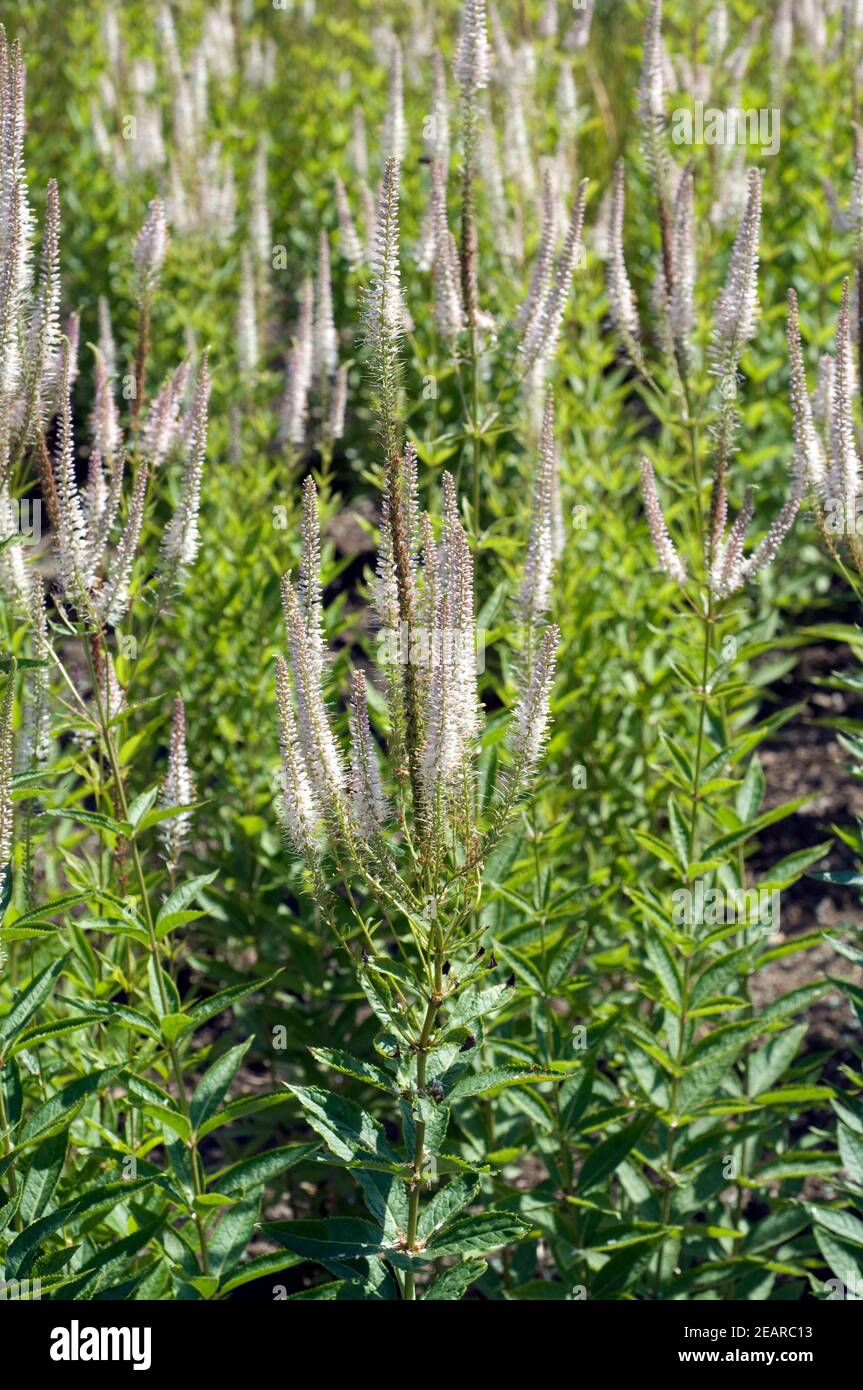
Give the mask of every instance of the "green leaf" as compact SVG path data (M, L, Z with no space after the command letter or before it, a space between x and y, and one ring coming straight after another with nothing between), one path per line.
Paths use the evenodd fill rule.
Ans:
M272 975L263 979L246 984L235 985L225 989L196 1004L186 1011L184 1015L178 1014L177 1017L185 1017L186 1025L177 1036L195 1029L255 991L263 991L278 978L281 971L277 971Z
M343 1159L352 1160L365 1153L371 1154L388 1163L400 1164L400 1157L387 1140L382 1126L350 1099L313 1087L288 1086L303 1108L308 1123L324 1140L333 1153Z
M113 1084L120 1075L120 1068L114 1067L89 1074L70 1082L36 1108L31 1114L17 1136L19 1147L47 1137L61 1129L66 1130L89 1098Z
M500 1088L551 1081L559 1081L563 1078L557 1073L544 1071L540 1068L527 1068L523 1066L505 1066L482 1072L468 1074L457 1081L446 1098L452 1102Z
M0 1056L7 1052L9 1043L14 1040L34 1014L51 994L56 980L64 968L69 958L67 953L50 965L31 981L29 985L15 996L10 1010L0 1021Z
M602 1141L590 1151L579 1172L576 1191L583 1195L616 1169L629 1153L653 1121L653 1115L649 1112L639 1116L615 1134Z
M841 1122L838 1126L838 1141L841 1160L850 1180L863 1188L863 1137Z
M189 1116L193 1131L197 1133L201 1125L216 1113L233 1080L243 1058L251 1045L252 1036L245 1041L231 1048L220 1057L204 1074L193 1093L189 1106Z
M62 1172L67 1149L68 1131L62 1130L49 1137L36 1148L25 1178L19 1206L20 1215L25 1226L37 1220L44 1212L53 1195Z
M233 1267L239 1261L252 1239L260 1205L260 1192L247 1195L225 1212L208 1241L208 1255L211 1271L217 1275L227 1268Z
M261 1227L262 1234L268 1236L303 1258L321 1261L369 1258L383 1253L379 1230L369 1222L355 1218L334 1218L325 1220L264 1222Z
M738 790L736 798L736 811L741 822L746 825L753 821L764 799L766 788L766 782L760 758L755 754L750 762L744 778Z
M756 1096L768 1090L784 1073L797 1055L801 1043L807 1032L807 1025L804 1023L786 1030L752 1054L749 1060L749 1079L748 1092L750 1096Z
M209 1180L208 1187L214 1192L229 1195L237 1195L260 1189L283 1172L317 1152L320 1148L316 1142L285 1145L238 1161Z
M481 1186L477 1179L459 1175L439 1189L425 1206L421 1208L418 1230L419 1237L426 1241L460 1211L476 1199Z
M223 1297L235 1289L256 1280L268 1277L303 1263L303 1257L280 1251L260 1255L226 1272L219 1286L219 1292Z
M155 925L158 937L160 928L166 920L175 914L184 911L202 889L214 881L218 875L214 872L210 874L196 877L180 885L171 893L162 906L157 917Z
M531 1228L530 1223L513 1214L490 1211L457 1220L433 1237L427 1247L427 1254L433 1258L457 1254L482 1254L524 1239Z
M689 829L673 795L669 797L668 808L669 832L682 869L686 873L690 858Z
M863 1222L848 1211L835 1211L823 1207L809 1206L808 1209L814 1222L843 1241L855 1246L863 1248Z
M157 785L135 797L128 809L128 821L133 829L137 828L142 818L153 805L158 795L159 789Z
M428 1287L422 1296L423 1301L441 1300L454 1301L460 1300L468 1287L482 1277L487 1268L486 1261L479 1259L464 1260L448 1269L433 1283Z
M673 960L664 943L659 937L656 931L648 929L648 933L645 948L648 960L665 993L676 1007L680 1007L682 998L680 978Z
M90 825L116 835L123 838L128 838L132 831L132 826L129 821L122 820L100 813L88 811L76 807L72 808L49 809L42 811L45 815L74 821L84 825Z
M309 1047L310 1054L323 1064L343 1074L393 1095L398 1095L399 1091L393 1078L374 1065L351 1056L339 1050Z
M66 1239L73 1224L85 1216L91 1218L107 1212L119 1203L127 1200L137 1192L152 1185L157 1179L149 1177L101 1185L86 1192L33 1223L18 1235L6 1252L4 1273L7 1280L26 1276L44 1241L56 1232L62 1230Z

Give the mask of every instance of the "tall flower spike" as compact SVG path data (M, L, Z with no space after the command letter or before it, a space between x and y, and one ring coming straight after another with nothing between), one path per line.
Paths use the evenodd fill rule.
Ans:
M759 239L761 220L761 174L753 168L749 174L746 206L732 251L726 278L717 300L714 321L714 350L718 366L724 376L730 376L736 369L744 349L754 333L759 313L757 290Z
M309 780L325 811L334 815L345 781L345 775L341 754L331 728L324 698L319 667L311 652L303 613L294 588L286 574L282 581L281 590L287 637L289 642L298 720L298 734Z
M105 362L107 372L109 377L115 376L117 368L117 354L109 306L107 298L101 295L98 301L98 322L99 326L98 343L99 350Z
M348 384L348 365L342 365L338 369L330 405L328 423L328 431L330 439L334 441L341 438L344 431Z
M754 495L751 488L747 488L743 505L732 527L727 540L714 545L714 555L709 578L709 588L719 598L727 597L741 587L744 581L743 566L743 556L746 534L754 512Z
M115 627L121 622L129 607L131 578L143 521L148 475L147 465L141 465L138 470L130 503L126 527L111 560L108 576L104 586L94 598L94 607L101 620Z
M75 474L74 445L71 400L71 347L66 339L63 346L62 371L60 394L61 399L57 451L54 466L54 480L56 493L58 529L55 539L59 573L64 594L73 603L81 602L89 589L95 560L90 551L87 529Z
M641 470L644 508L660 569L679 584L683 584L686 579L686 567L676 550L670 537L657 494L656 482L652 463L646 457L642 459Z
M15 183L9 196L10 206L7 216L8 226L5 259L0 259L0 413L7 415L19 386L22 366L19 321L22 296L20 287L24 250L21 210L22 197L20 188Z
M23 546L14 539L19 535L19 508L10 496L8 482L0 486L0 542L12 541L0 550L0 580L6 599L14 609L26 609L30 582Z
M553 543L553 505L556 464L556 455L554 433L554 399L550 388L546 396L540 448L540 455L534 483L530 530L522 582L517 599L517 608L520 620L528 630L529 640L538 615L546 611L550 605L554 564Z
M537 764L548 731L550 695L554 680L559 629L553 625L546 629L541 642L529 685L517 705L509 740L513 760L509 796L519 794Z
M362 265L364 258L364 251L355 227L344 184L340 177L335 177L335 195L340 234L341 251L351 270L355 271Z
M464 327L464 316L461 295L458 253L447 223L446 190L443 166L436 163L432 169L432 202L434 245L434 273L436 302L435 315L438 330L444 338L454 338Z
M608 292L610 308L615 327L628 354L634 363L641 364L640 327L636 299L626 269L623 239L623 231L625 208L625 170L623 161L619 160L615 166L607 270Z
M466 769L474 740L479 730L479 713L476 670L473 561L467 535L458 520L451 529L449 540L450 560L447 597L449 604L451 625L453 703L456 713L455 731L460 751L460 765Z
M789 293L789 305L787 326L790 368L790 393L795 449L793 470L795 479L804 481L817 498L822 494L825 484L825 468L824 451L813 422L812 412L806 379L799 325L797 298L793 288Z
M200 542L198 523L203 468L206 454L209 392L209 377L208 360L206 352L201 362L191 415L191 427L185 463L180 500L163 537L162 554L164 572L171 580L180 579L195 562Z
M155 199L150 202L146 219L137 237L134 248L134 263L136 274L138 299L144 301L151 297L158 283L169 244L168 228L164 205L160 199Z
M431 643L431 676L428 688L428 705L424 740L420 757L420 776L427 803L434 805L436 791L446 792L456 781L462 762L462 751L459 730L460 710L455 687L453 627L448 596L444 595L440 602Z
M797 515L804 491L804 484L798 480L794 485L791 493L763 539L742 566L743 580L755 577L762 569L774 559L784 538L789 531Z
M830 469L828 479L828 488L832 499L842 507L844 532L852 537L856 532L857 502L859 490L859 467L853 423L853 401L855 385L850 325L849 287L847 280L844 285L836 335L835 363L833 375L833 406L830 421Z
M122 438L118 421L116 408L106 363L100 352L96 349L95 358L95 391L94 406L91 423L92 444L111 472L122 448Z
M446 72L443 56L438 49L432 55L432 70L433 74L431 110L431 124L427 141L430 157L433 164L439 164L446 174L449 164L450 151L449 118L446 84Z
M287 663L279 655L276 659L276 694L279 722L282 778L282 819L286 833L299 854L314 852L316 830L320 815L306 770L298 732Z
M181 697L177 696L174 701L167 771L159 799L160 806L165 810L192 804L195 799L195 787L188 760L186 740L186 722L184 705ZM162 823L161 834L165 859L169 871L173 871L177 866L183 848L187 841L191 822L191 812L183 811Z
M56 180L51 180L48 185L40 265L38 290L28 329L27 360L27 395L25 429L30 432L35 423L45 425L49 405L55 399L57 352L60 341L59 319L61 290L59 249L60 235L60 212Z
M663 73L662 0L653 0L645 32L642 67L639 88L639 105L641 117L645 124L652 124L665 118L665 99Z
M485 0L464 0L461 29L454 65L454 75L464 98L470 98L488 85L490 74L489 46L486 21Z
M389 84L388 103L383 140L384 155L387 160L395 159L400 165L404 159L406 144L406 134L404 112L403 81L402 67L403 65L401 43L393 40L389 74Z
M7 676L5 692L0 710L0 904L4 901L8 888L13 837L13 804L12 781L14 752L13 739L14 675L15 665Z
M547 168L543 174L542 197L542 219L540 239L528 294L519 312L517 327L525 337L529 338L535 318L539 312L551 283L554 255L556 215L554 193L551 171Z
M313 376L320 383L334 375L338 364L338 350L336 330L334 322L328 233L322 230L319 239L315 315L313 333Z
M531 333L524 342L523 351L528 369L545 366L552 358L556 350L574 272L582 247L582 236L588 180L583 180L580 185L573 209L565 242L556 265L554 278L535 320Z
M351 739L351 764L350 789L355 820L364 836L368 839L380 832L388 816L388 807L381 780L377 757L370 729L366 696L365 673L361 668L352 673L349 720Z
M260 269L268 267L273 253L271 225L268 202L268 156L266 136L262 135L258 140L251 184L251 201L249 221L250 237L255 250L255 259Z
M391 158L387 162L381 189L372 262L372 280L364 306L366 336L372 351L373 367L379 392L379 408L386 451L390 456L397 448L397 407L400 370L399 348L404 319L399 260L399 170L397 161Z
M302 535L302 553L298 591L299 602L307 638L309 656L318 681L322 676L325 658L325 649L323 633L323 602L320 577L321 561L321 538L316 484L310 474L303 484Z
M312 379L313 347L313 308L314 294L312 281L308 278L304 284L300 300L299 312L294 344L289 354L286 393L282 409L281 426L282 436L291 444L300 445L304 442L308 412L308 402Z

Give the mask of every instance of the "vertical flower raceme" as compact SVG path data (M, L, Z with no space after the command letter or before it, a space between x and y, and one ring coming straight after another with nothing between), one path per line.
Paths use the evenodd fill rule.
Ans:
M815 428L805 373L800 335L798 310L796 294L792 289L789 293L788 333L790 368L790 393L795 447L794 462L794 477L805 482L816 501L820 500L826 484L824 450Z
M27 328L27 350L25 417L23 423L24 442L29 441L35 427L44 427L51 409L56 401L56 374L57 354L60 342L59 318L61 293L59 251L60 241L60 212L56 180L48 183L40 263L38 288Z
M167 222L164 204L159 198L150 202L146 219L137 237L134 249L137 295L139 303L150 300L159 281L169 242Z
M351 738L351 762L350 785L354 818L362 834L367 838L380 833L388 817L389 812L369 723L364 670L356 669L352 674L350 714L349 718Z
M348 365L341 365L337 372L330 404L327 428L330 440L334 441L340 439L344 432L348 385Z
M295 850L302 855L314 850L316 830L320 817L307 773L296 722L288 665L283 657L276 658L276 691L281 757L282 806L281 817L286 832Z
M272 250L272 233L268 200L268 154L266 137L262 135L258 141L252 175L249 223L249 230L254 252L258 272L257 279L259 284L266 284L265 269L269 267Z
M686 580L686 568L671 540L658 497L653 466L649 459L643 458L641 467L643 502L650 532L661 570L681 585Z
M573 274L582 252L582 236L588 180L582 180L573 207L565 242L556 263L554 277L545 294L528 333L522 342L522 351L527 370L543 375L556 350L564 315L569 297Z
M189 764L187 751L185 710L182 698L178 695L174 701L167 772L160 794L159 803L162 809L168 810L191 805L195 799L195 787ZM169 871L173 872L177 867L182 850L187 841L191 822L191 812L182 811L162 823L161 836L165 860Z
M434 163L432 170L432 209L434 254L433 261L435 288L435 318L439 333L446 339L454 339L464 326L464 317L461 295L457 247L448 226L447 219L445 174L443 164Z
M831 454L828 486L831 496L841 500L843 516L843 530L850 535L855 533L860 477L859 464L853 422L853 407L856 387L850 325L850 298L847 280L843 289L837 329L833 376L832 409L829 424Z
M643 362L640 340L640 327L637 305L626 267L623 239L623 231L625 208L625 171L623 161L619 160L615 167L612 207L611 211L607 275L609 303L615 327L631 360L638 366Z
M71 347L65 339L60 390L60 408L57 451L54 464L54 485L56 493L58 530L54 537L60 578L64 596L73 604L81 603L89 591L94 564L83 507L76 480L71 398Z
M538 466L535 477L532 502L530 530L523 576L517 599L517 612L525 633L525 642L529 652L532 647L534 628L539 616L548 610L551 600L554 563L554 501L557 464L554 434L554 402L551 389L546 396ZM528 654L528 670L532 661Z
M446 72L443 56L438 49L432 55L432 71L433 75L430 126L427 136L427 147L432 164L440 166L444 172L445 179L449 167L450 151L449 116L446 83Z
M379 395L379 411L386 454L389 458L397 450L398 399L400 375L400 344L404 318L399 259L399 172L397 162L391 158L387 162L381 189L372 262L372 281L365 302L365 318L366 336L371 352L374 376Z
M335 194L340 236L341 251L351 270L355 272L364 262L364 250L357 233L343 181L337 176L335 180Z
M298 590L299 605L303 619L310 662L317 681L322 678L324 667L325 645L323 631L323 600L320 577L321 561L321 538L316 486L310 474L303 484L302 536L302 554Z
M507 796L519 795L536 766L548 731L550 697L555 675L556 653L560 630L552 624L543 634L529 684L522 696L516 709L509 741L513 764Z
M130 584L143 522L148 478L147 465L141 464L138 470L131 497L126 527L112 556L107 577L103 586L94 596L94 609L101 621L117 627L128 610L130 599Z
M13 662L11 671L7 676L3 700L0 706L0 908L4 904L10 891L11 859L13 840L13 804L12 781L14 752L13 745L13 726L15 667Z
M754 168L749 174L747 202L732 252L726 278L717 300L714 318L714 351L718 369L724 380L732 379L744 349L754 333L758 317L758 268L761 215L761 175Z
M313 334L313 375L319 386L335 374L338 363L337 335L334 322L328 234L324 231L320 231Z
M289 354L286 390L281 417L281 434L291 444L300 446L304 442L309 408L309 395L312 382L314 293L312 280L306 279L301 294L299 312L294 342Z
M535 260L528 294L519 312L517 327L526 339L530 338L535 320L540 311L551 283L554 260L556 214L553 181L550 170L546 169L543 174L542 195L542 218L539 244Z
M203 468L206 454L209 389L209 371L206 353L201 361L191 414L190 431L179 502L165 532L162 543L162 559L163 573L169 582L180 580L195 561L199 546L198 518Z
M296 702L298 735L309 781L326 817L332 820L339 812L346 778L342 756L332 729L324 695L320 663L309 638L301 605L291 580L287 575L282 578L281 589L286 632L290 650L292 675Z
M464 96L473 96L488 85L490 76L489 47L486 21L485 0L465 0L462 13L462 24L454 65L455 78Z

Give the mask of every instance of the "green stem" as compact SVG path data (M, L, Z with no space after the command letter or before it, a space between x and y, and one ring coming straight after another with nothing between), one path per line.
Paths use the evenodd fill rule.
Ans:
M426 1011L417 1047L417 1067L416 1084L418 1097L424 1091L426 1083L426 1067L428 1044L442 999L442 977L443 955L440 933L437 929L434 957L434 989L428 1000ZM407 1237L407 1249L409 1253L413 1251L416 1243L423 1169L425 1161L425 1122L417 1119L416 1126L413 1165L409 1202ZM416 1301L415 1274L410 1270L405 1273L404 1286L405 1300Z

